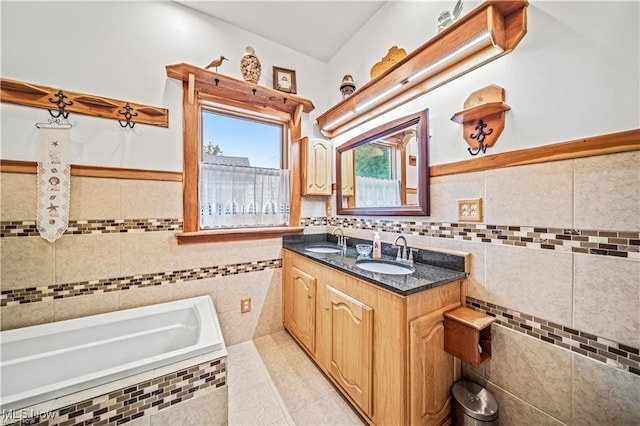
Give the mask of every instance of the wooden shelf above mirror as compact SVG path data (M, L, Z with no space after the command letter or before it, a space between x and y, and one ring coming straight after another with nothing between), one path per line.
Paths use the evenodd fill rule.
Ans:
M332 138L346 131L440 86L513 50L526 33L527 29L526 13L528 1L505 1L487 0L402 59L396 64L365 84L348 97L319 116L317 120L322 133L327 137Z

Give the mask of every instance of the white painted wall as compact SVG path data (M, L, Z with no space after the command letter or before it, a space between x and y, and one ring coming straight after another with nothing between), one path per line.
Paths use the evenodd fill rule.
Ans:
M239 61L246 45L254 46L264 68L260 84L272 88L272 65L276 65L297 70L298 94L314 101L317 110L303 116L303 135L318 135L315 117L340 100L339 87L343 74L352 74L359 87L369 79L369 70L394 44L411 51L436 34L438 13L453 6L453 2L390 2L327 64L210 17L169 2L2 2L1 77L169 108L169 129L138 124L134 130L122 130L115 121L72 114L73 163L79 164L181 171L182 167L182 111L180 82L166 77L165 65L184 62L203 66L221 53L230 58L219 71L240 78ZM528 9L528 33L513 52L333 140L336 146L377 124L429 107L431 140L430 164L440 164L469 158L459 125L449 120L471 92L492 83L506 88L506 102L510 105L505 130L490 153L503 152L640 127L639 2L562 2L533 0ZM47 111L2 103L1 157L5 159L37 160L37 133L33 123L47 120ZM465 14L479 2L465 1Z
M272 87L272 65L297 70L298 95L314 100L317 109L310 114L303 114L303 135L314 135L315 116L326 109L325 83L327 64L235 27L172 2L1 2L1 77L96 95L169 108L169 129L139 124L132 130L123 130L116 121L71 114L74 164L182 171L182 83L166 76L165 65L183 62L203 66L222 53L229 59L218 69L222 73L241 78L239 63L247 45L253 46L263 66L259 85ZM1 103L2 122L0 158L37 161L37 130L34 123L46 121L49 116L46 110Z
M460 125L450 121L451 116L461 109L469 94L492 83L505 88L506 102L512 107L506 116L506 127L496 144L487 153L499 153L636 128L640 127L640 23L640 3L636 1L621 2L601 1L533 1L528 6L528 32L514 51L378 118L335 138L333 146L338 146L369 128L429 107L430 127L430 164L441 164L470 158ZM454 1L446 2L389 2L329 62L327 97L331 106L340 100L339 85L344 74L352 74L358 87L368 82L370 67L386 54L389 47L397 45L411 51L437 33L437 17L442 10L451 9ZM464 13L468 13L477 3L465 1Z

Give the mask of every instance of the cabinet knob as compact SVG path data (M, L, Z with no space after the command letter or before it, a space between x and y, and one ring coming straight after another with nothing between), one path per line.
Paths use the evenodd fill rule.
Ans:
M312 297L312 295L310 294L308 294L308 298L311 299Z
M324 308L327 312L328 311L330 310L329 306L325 306Z

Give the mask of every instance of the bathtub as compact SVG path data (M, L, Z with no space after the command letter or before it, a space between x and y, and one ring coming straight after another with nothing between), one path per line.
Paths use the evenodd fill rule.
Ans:
M1 394L0 405L2 410L16 410L66 395L211 352L218 352L216 356L226 356L226 349L213 303L209 295L194 298L63 321L0 332L1 355L0 366Z

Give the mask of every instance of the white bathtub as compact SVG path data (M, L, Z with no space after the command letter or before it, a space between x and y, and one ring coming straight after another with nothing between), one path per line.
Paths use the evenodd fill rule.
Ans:
M222 357L227 354L214 305L209 295L194 298L69 320L0 332L1 353L0 366L1 389L0 410L16 410L146 371L210 352L223 351Z

